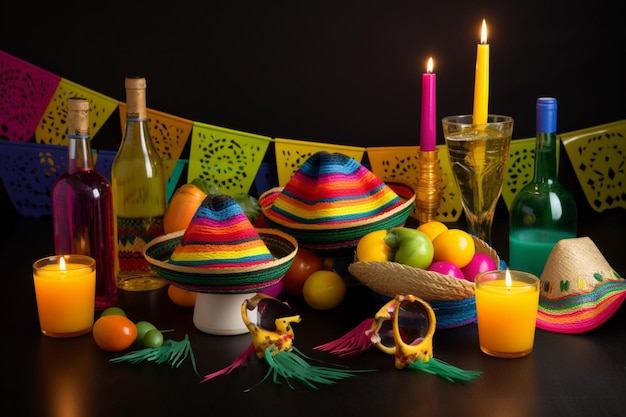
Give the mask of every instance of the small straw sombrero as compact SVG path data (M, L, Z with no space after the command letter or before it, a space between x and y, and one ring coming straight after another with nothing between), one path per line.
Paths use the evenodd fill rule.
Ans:
M414 190L410 185L399 183L385 183L368 169L353 158L340 153L332 153L321 151L314 154L302 164L284 187L276 187L266 191L258 198L268 225L288 233L296 238L300 246L325 254L343 251L348 252L356 247L359 239L371 231L390 228L404 225L412 210L415 198Z
M255 229L239 205L232 197L225 195L208 195L199 207L186 230L175 232L155 238L144 247L144 255L154 270L172 284L192 291L211 293L251 293L268 287L280 281L292 263L298 248L297 241L291 236L281 231L273 229Z
M537 320L537 328L553 332L573 334L586 332L596 328L609 319L626 299L626 282L609 264L595 244L588 236L559 240L549 255L541 279L539 306Z
M437 316L437 328L448 328L457 327L474 322L476 318L475 303L475 284L470 281L453 277L436 272L412 267L395 262L361 262L357 261L348 266L350 274L376 293L389 297L394 297L398 294L411 294L428 301L434 309ZM472 236L476 252L488 255L496 265L500 265L500 259L495 250L479 238Z

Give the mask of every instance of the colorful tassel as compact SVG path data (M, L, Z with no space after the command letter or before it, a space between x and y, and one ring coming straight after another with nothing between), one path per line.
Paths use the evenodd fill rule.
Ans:
M296 380L304 385L316 390L320 388L315 384L334 384L344 379L352 377L361 372L369 372L374 370L356 370L340 369L323 366L315 366L308 363L306 359L311 359L294 347L288 351L273 352L275 348L273 346L266 348L265 355L265 359L270 368L264 377L255 387L264 382L271 374L274 383L280 384L283 379L291 389L295 389L292 380ZM254 387L252 387L244 391L247 392L251 391Z
M432 374L440 377L452 383L463 383L471 381L477 378L484 373L480 371L463 370L438 359L432 358L426 362L422 361L416 361L408 365L408 368Z
M373 345L368 331L370 330L374 319L370 318L363 321L353 329L338 339L315 347L312 349L324 351L341 356L351 356L365 351Z
M185 335L184 339L180 341L174 341L170 339L164 342L161 346L154 348L146 348L130 352L122 356L110 359L110 361L115 363L124 362L135 364L145 361L152 361L158 364L169 362L172 367L178 367L187 357L191 358L192 365L195 373L199 376L194 355L191 346L188 335Z
M246 350L239 355L230 365L222 369L207 375L205 375L201 382L202 383L210 380L222 375L226 375L231 373L235 369L239 367L247 364L248 359L255 351L255 347L253 343L251 343Z

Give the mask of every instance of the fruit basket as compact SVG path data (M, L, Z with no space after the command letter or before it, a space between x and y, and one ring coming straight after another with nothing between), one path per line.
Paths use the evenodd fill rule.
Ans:
M437 317L437 328L447 328L458 327L472 323L476 320L475 300L475 284L471 281L457 278L446 275L440 273L412 267L395 262L361 262L357 260L348 267L350 274L370 289L384 297L394 297L398 294L411 294L428 301L434 310ZM500 259L495 250L479 238L472 236L476 252L486 254L494 261L495 265L500 265Z

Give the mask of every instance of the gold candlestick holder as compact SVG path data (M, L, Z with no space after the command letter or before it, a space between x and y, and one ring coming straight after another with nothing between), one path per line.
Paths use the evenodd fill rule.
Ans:
M417 181L415 205L420 224L435 220L437 212L439 208L442 195L442 182L438 162L437 150L432 151L419 151L419 169L417 177Z

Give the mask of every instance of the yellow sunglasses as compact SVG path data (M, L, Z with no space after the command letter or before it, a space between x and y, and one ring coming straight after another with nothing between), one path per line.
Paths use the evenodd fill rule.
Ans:
M441 377L450 382L459 382L463 383L475 379L481 375L482 371L468 371L460 369L433 357L433 337L436 327L436 317L433 309L428 303L413 295L398 295L389 301L376 313L373 319L367 319L339 339L317 346L313 349L321 350L341 356L347 356L366 351L372 344L385 353L394 355L396 369L409 368L433 374Z
M432 341L436 325L436 318L433 310L430 305L414 295L399 295L385 304L376 314L368 333L373 344L383 352L394 355L396 368L401 369L416 361L427 362L433 357L433 345Z
M257 357L264 358L266 350L270 352L274 355L282 351L288 351L292 349L294 335L292 323L299 323L301 320L300 315L294 313L294 312L288 304L265 294L259 293L243 302L241 308L241 313L243 321L251 335ZM256 321L253 323L248 316L248 311L256 311Z

